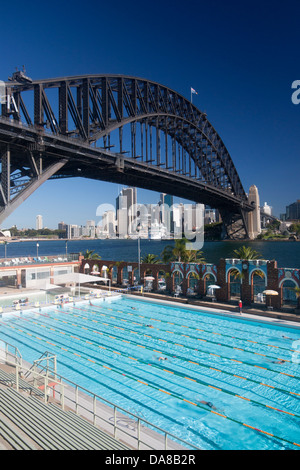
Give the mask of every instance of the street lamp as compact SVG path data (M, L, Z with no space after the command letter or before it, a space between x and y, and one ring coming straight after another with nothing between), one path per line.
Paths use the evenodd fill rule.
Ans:
M67 239L65 243L66 251L66 257L67 255L67 246L68 242Z
M6 241L4 241L5 251L5 258L6 260L7 248L8 242Z
M39 244L38 243L36 244L37 250L37 259L38 257L38 252Z

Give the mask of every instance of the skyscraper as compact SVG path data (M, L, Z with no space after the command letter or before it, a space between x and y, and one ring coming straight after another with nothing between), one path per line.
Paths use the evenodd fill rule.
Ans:
M137 216L137 193L136 188L132 187L128 187L122 189L119 195L116 200L116 210L117 228L119 236L124 236L135 232L135 227Z
M297 201L293 203L288 206L286 206L286 220L299 220L300 218L300 200L297 200Z
M161 192L160 197L160 203L159 201L160 209L160 222L166 227L169 234L173 234L174 232L174 225L173 204L173 196Z
M41 230L43 227L43 220L42 215L37 215L36 218L36 230Z

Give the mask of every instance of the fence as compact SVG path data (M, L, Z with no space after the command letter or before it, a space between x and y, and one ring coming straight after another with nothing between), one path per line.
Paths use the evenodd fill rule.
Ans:
M59 402L63 410L67 408L73 410L76 414L86 418L96 426L101 422L101 428L115 438L124 441L133 448L140 450L158 450L191 449L199 450L198 447L149 422L145 419L107 400L62 376L61 376L54 370L47 369L46 376L37 371L37 360L34 367L25 367L19 351L15 347L15 356L9 350L13 351L14 346L2 341L0 344L0 361L12 366L15 368L15 378L14 382L17 390L25 387L19 383L21 375L27 376L32 375L33 385L40 393L46 404L51 394ZM1 348L4 342L4 349Z

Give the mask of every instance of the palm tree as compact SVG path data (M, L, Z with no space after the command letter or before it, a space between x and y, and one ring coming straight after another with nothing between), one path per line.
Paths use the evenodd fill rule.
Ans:
M186 250L185 257L185 262L190 263L194 263L205 264L205 259L203 256L203 252L199 250Z
M230 270L230 274L232 275L234 279L239 279L241 280L245 278L246 274L245 272L240 273L240 272L238 269L234 268ZM258 270L254 270L253 272L252 270L252 275L255 275L261 278L262 279L264 278L264 274L262 271Z
M205 263L205 259L202 257L203 253L199 250L186 250L186 244L188 240L184 238L180 239L175 239L175 246L167 245L161 254L162 259L165 264L171 261L188 262Z
M169 245L167 245L164 249L161 254L161 258L164 263L169 263L172 259L173 261L173 246Z
M95 259L100 260L101 258L101 256L93 250L87 250L83 253L84 259Z
M184 260L186 253L186 239L184 238L180 239L176 239L175 241L175 245L173 249L173 254L174 260L178 261L179 262L184 261Z
M261 255L255 250L250 247L244 246L242 246L242 247L238 249L233 251L233 253L238 259L247 260L255 260L261 258Z
M154 264L158 264L160 261L158 257L156 255L152 254L147 254L143 256L141 262L143 263Z

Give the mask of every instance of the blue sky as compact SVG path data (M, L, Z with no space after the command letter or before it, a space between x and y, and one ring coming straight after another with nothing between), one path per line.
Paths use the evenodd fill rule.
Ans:
M190 87L197 89L198 95L193 95L193 103L207 114L208 118L223 140L235 164L246 192L253 183L258 187L261 204L266 201L277 215L285 211L285 206L300 198L299 181L300 167L299 148L300 106L292 103L292 81L300 80L299 59L299 24L300 2L292 0L283 1L193 0L153 0L149 2L139 2L134 0L109 2L97 1L48 2L15 0L12 4L4 1L0 7L2 42L0 68L0 80L6 80L13 71L24 64L28 75L33 79L88 74L112 73L139 76L166 85L190 99ZM42 214L45 226L56 228L59 221L84 225L89 218L97 221L96 212L98 205L105 203L115 203L119 185L80 179L48 181L3 222L2 229L15 224L19 227L34 227L36 214ZM157 202L158 194L138 189L138 202Z

